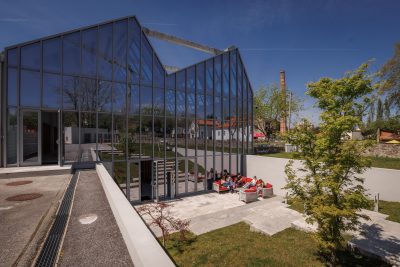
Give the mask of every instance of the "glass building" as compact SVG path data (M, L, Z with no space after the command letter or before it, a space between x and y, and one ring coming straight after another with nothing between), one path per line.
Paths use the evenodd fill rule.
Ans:
M207 190L206 172L212 168L220 173L224 169L233 174L244 173L243 156L252 151L252 106L253 92L238 49L229 49L204 61L172 73L167 73L142 28L135 17L127 17L8 47L4 54L2 89L2 163L4 167L55 164L63 165L91 162L102 162L131 201L173 197L184 194Z

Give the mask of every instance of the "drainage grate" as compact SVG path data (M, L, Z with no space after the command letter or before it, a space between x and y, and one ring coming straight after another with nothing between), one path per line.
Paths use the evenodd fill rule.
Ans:
M51 228L48 236L42 248L39 256L36 262L36 266L54 266L56 262L57 258L58 251L61 243L62 238L66 228L73 197L75 187L77 182L78 172L76 172L73 176L65 194L57 214L54 223Z

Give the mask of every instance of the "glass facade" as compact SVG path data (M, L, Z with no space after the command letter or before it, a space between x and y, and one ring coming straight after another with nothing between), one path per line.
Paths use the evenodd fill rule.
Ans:
M233 174L243 172L242 155L252 152L252 89L238 49L231 49L199 63L169 74L165 70L149 41L135 17L130 17L46 38L33 42L14 46L6 49L6 131L5 166L37 165L49 163L67 164L75 162L87 162L100 161L105 165L128 198L132 201L169 197L207 190L207 170L213 169L219 172L226 170Z

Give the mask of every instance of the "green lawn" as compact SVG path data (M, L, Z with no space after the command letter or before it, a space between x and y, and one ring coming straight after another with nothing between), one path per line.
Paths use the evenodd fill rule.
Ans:
M400 160L399 158L379 157L367 157L371 159L372 167L384 168L393 169L400 169ZM264 154L262 156L270 157L281 158L293 159L293 153L289 152L282 152L278 153Z
M251 232L248 225L242 222L231 226L220 229L198 236L190 235L193 237L188 241L182 242L178 240L179 234L173 234L167 242L166 249L175 261L178 266L325 266L321 259L317 256L317 244L310 234L290 228L270 237L259 233ZM347 251L340 252L341 266L388 266L379 260L364 257Z

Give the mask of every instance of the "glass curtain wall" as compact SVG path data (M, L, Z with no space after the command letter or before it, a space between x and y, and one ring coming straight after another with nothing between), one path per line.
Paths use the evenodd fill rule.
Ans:
M236 48L168 75L135 17L130 17L73 31L37 41L6 48L6 96L7 102L6 117L6 166L17 166L22 160L20 139L23 132L21 128L21 111L50 111L59 112L61 129L60 152L61 163L102 161L105 165L130 201L139 201L148 197L166 198L207 189L207 173L212 168L219 172L225 170L234 175L242 170L241 155L252 152L252 99L253 95L250 83L240 55ZM146 191L149 185L152 189L151 194Z

